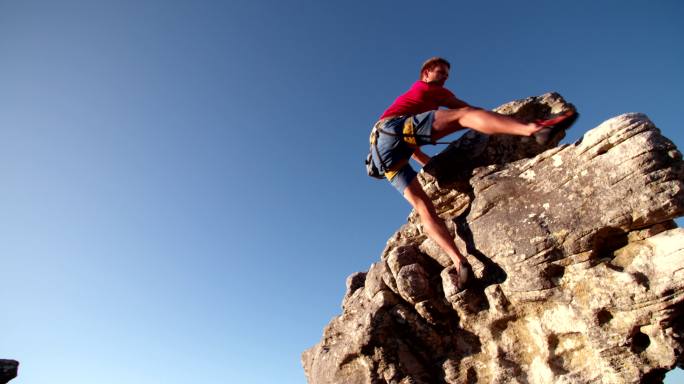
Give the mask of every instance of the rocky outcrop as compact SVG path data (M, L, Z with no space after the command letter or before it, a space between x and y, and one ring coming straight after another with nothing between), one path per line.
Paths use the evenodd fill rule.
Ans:
M19 362L15 361L17 360L0 359L0 384L5 384L17 376Z
M584 135L577 143L555 147L560 138L543 148L530 139L505 136L489 137L470 131L432 160L419 177L474 269L467 289L457 292L453 267L448 257L425 235L415 214L390 238L380 260L367 271L349 276L341 314L326 326L320 343L303 353L302 360L309 383L632 383L661 381L667 371L684 364L682 337L684 330L684 230L677 228L673 220L684 212L684 164L680 153L644 114L626 114L609 120ZM574 107L554 93L506 104L497 110L527 120Z

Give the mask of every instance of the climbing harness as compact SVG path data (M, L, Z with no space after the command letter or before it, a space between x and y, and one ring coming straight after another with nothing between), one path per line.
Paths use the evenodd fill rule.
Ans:
M400 137L402 141L412 147L418 148L416 138L421 137L430 139L429 135L420 135L415 133L413 121L409 116L397 116L383 119L377 122L372 128L369 140L370 142L370 149L365 161L367 173L372 178L383 179L387 173L394 172L400 169L409 162L409 159L405 159L395 164L391 167L387 166L380 155L377 144L380 134L384 134L389 136ZM402 133L397 133L388 131L381 128L388 119L394 119L397 118L405 118L403 126ZM373 151L380 164L379 169L373 160ZM450 142L438 142L436 141L431 144L450 144Z

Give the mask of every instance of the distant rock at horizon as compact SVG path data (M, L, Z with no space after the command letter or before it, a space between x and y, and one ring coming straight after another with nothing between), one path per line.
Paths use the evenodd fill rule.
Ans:
M19 362L15 360L5 359L0 359L0 384L5 384L17 376L18 372L18 368Z

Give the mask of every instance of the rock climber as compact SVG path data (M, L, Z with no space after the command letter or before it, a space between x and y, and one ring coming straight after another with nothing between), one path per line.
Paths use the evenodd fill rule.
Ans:
M468 278L470 268L466 259L458 249L445 224L438 216L432 203L419 182L416 172L408 162L411 157L423 167L431 158L418 147L427 144L431 144L447 135L468 128L488 135L503 134L526 136L534 136L538 143L545 144L555 136L564 120L570 121L575 112L571 111L548 120L529 123L521 122L513 118L472 106L458 98L444 86L450 71L450 63L443 58L434 57L427 60L421 67L419 80L414 83L408 91L398 97L384 112L373 128L371 143L375 150L371 149L371 160L377 168L382 169L387 180L398 190L417 212L424 229L428 236L444 250L452 260L457 271L459 288L463 287Z

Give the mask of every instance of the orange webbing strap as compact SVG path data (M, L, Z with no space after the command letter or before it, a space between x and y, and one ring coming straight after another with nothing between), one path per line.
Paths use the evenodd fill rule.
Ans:
M404 122L402 134L403 134L403 140L408 144L413 147L417 147L417 144L414 129L413 118L407 118Z
M390 182L395 177L399 170L403 168L405 165L409 163L409 159L405 159L392 166L390 169L385 171L385 176Z

